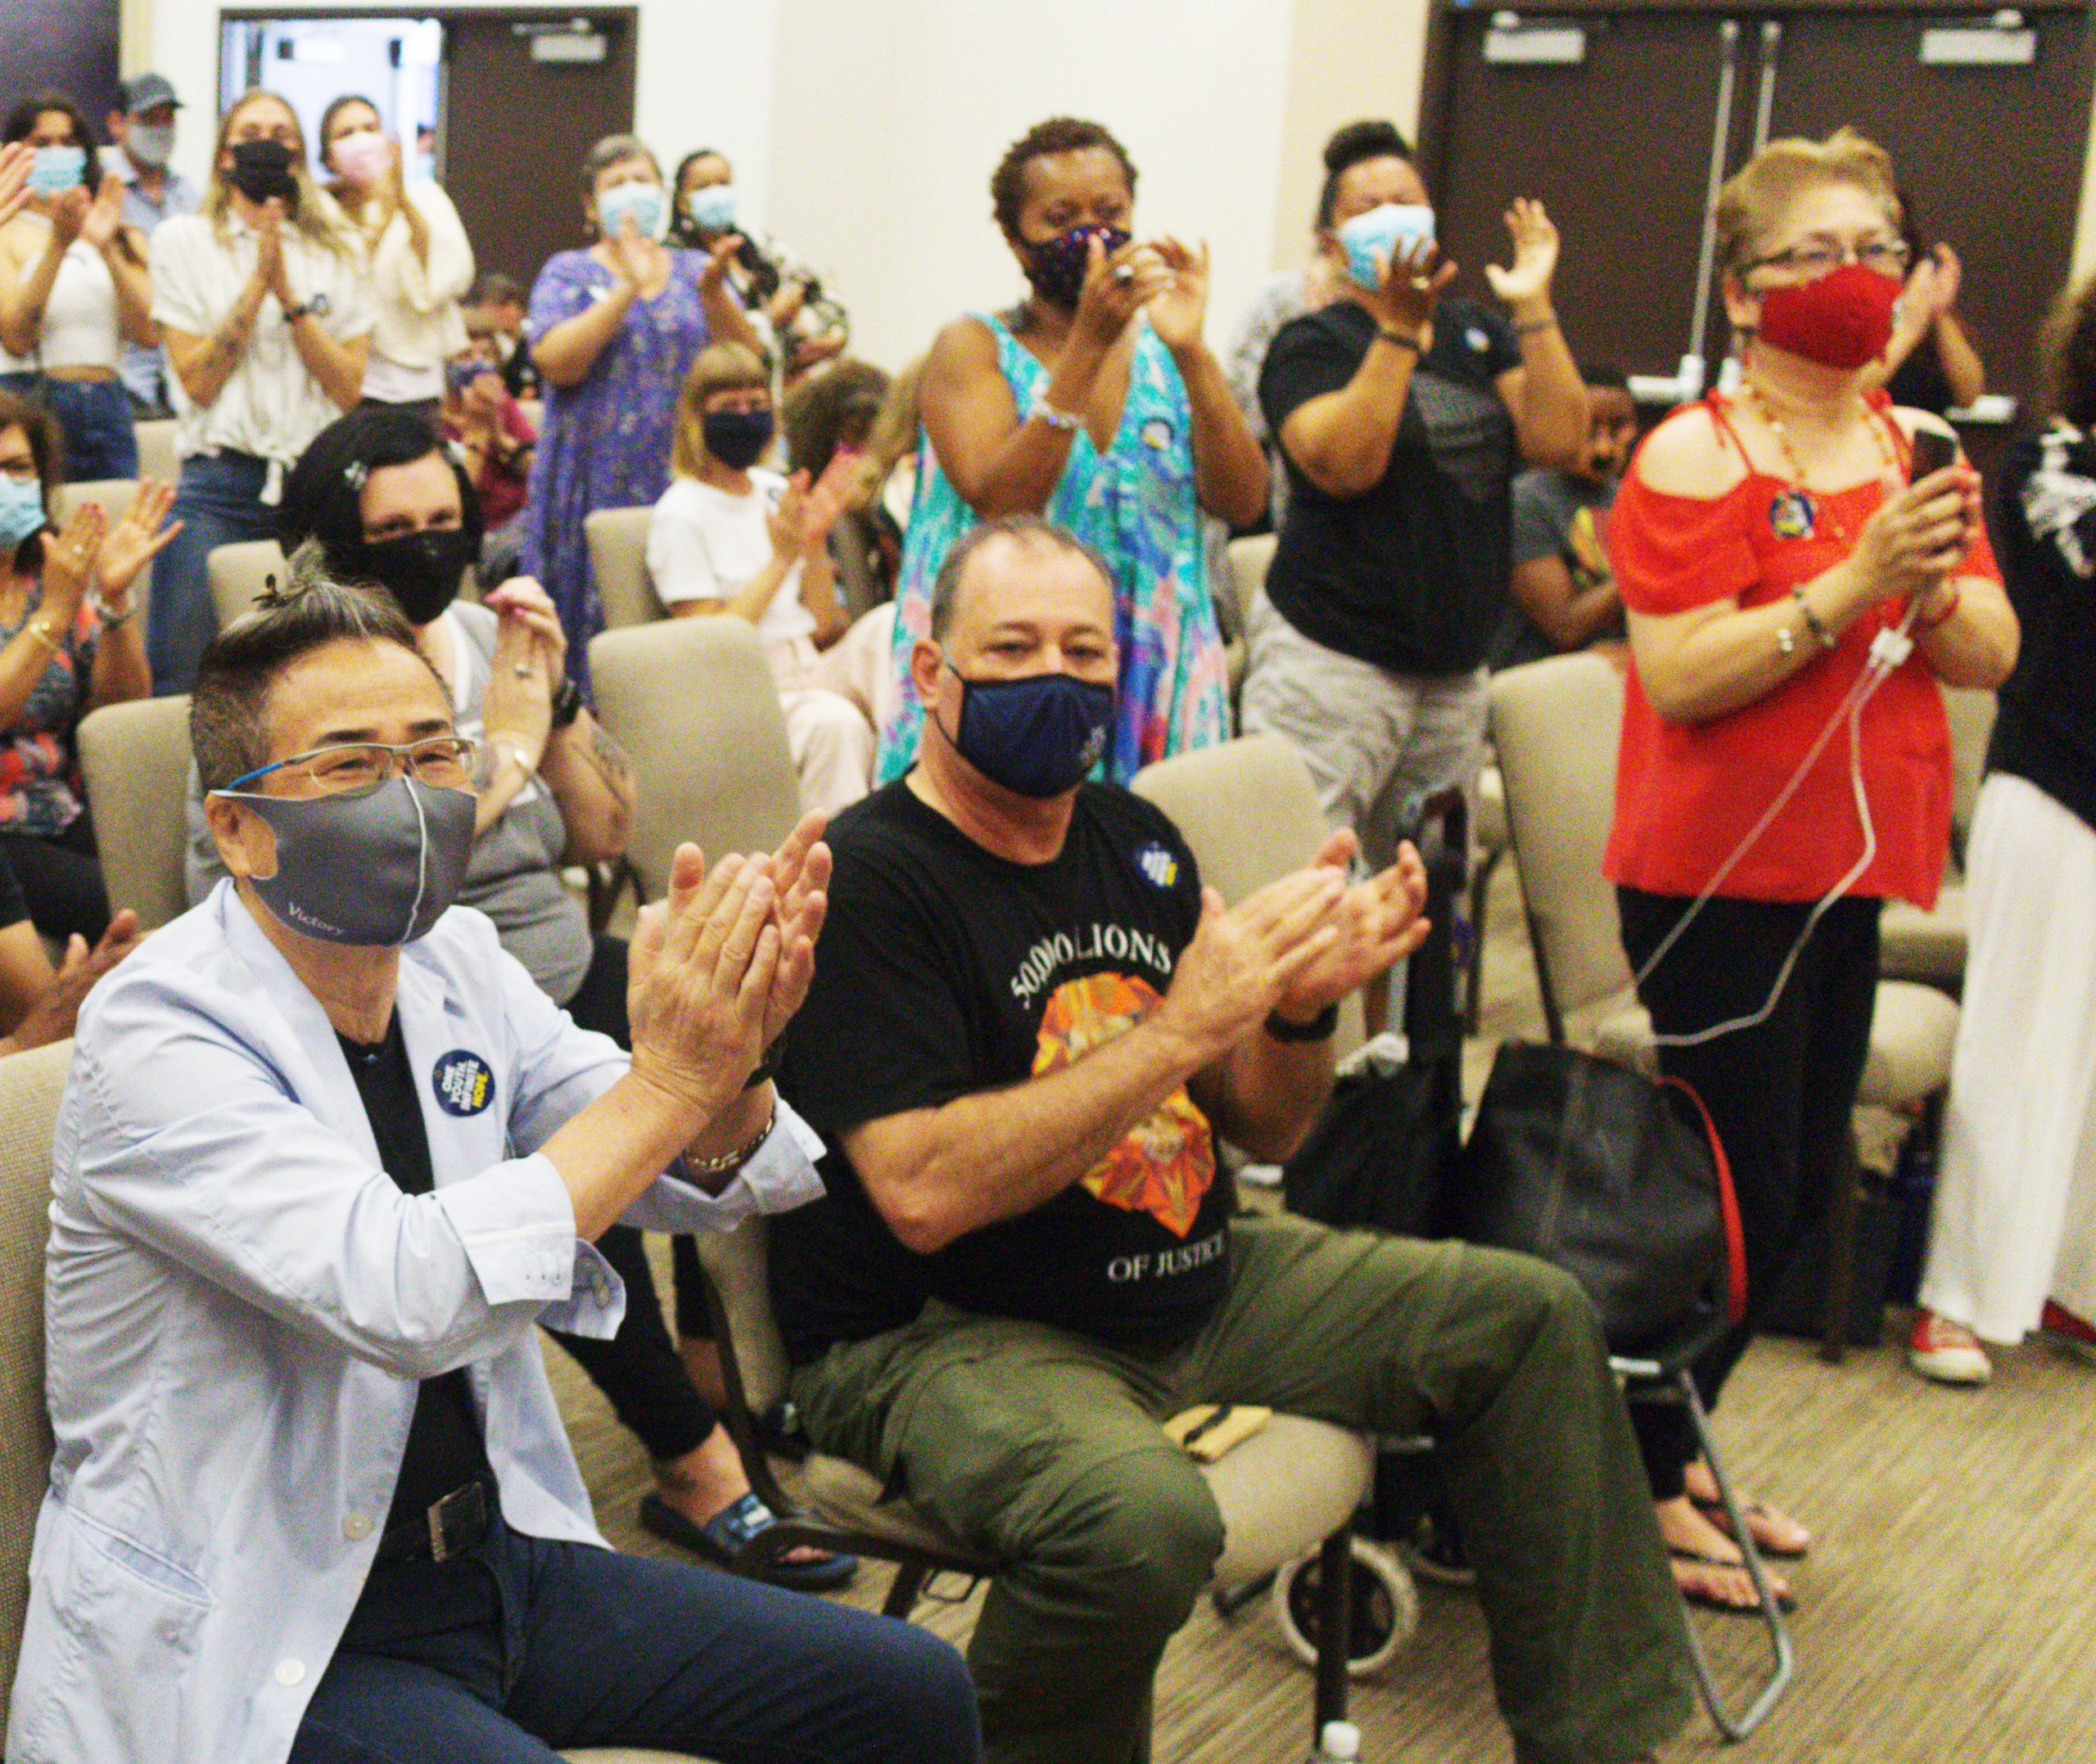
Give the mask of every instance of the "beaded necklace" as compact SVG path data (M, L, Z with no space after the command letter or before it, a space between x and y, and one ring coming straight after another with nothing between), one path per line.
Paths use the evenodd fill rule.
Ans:
M1804 467L1785 426L1751 379L1743 377L1740 384L1743 399L1773 436L1787 467L1791 492L1803 515L1805 535L1816 530L1823 507L1806 486ZM1866 405L1866 423L1891 477L1896 479L1903 476L1904 467L1885 435L1881 422ZM1845 525L1828 517L1827 530L1831 537L1845 543L1853 537Z

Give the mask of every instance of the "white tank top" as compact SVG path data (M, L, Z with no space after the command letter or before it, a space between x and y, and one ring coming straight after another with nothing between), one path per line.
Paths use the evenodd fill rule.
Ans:
M98 250L78 239L65 252L45 308L36 352L28 359L17 358L0 348L0 372L80 366L115 368L122 350L113 275Z

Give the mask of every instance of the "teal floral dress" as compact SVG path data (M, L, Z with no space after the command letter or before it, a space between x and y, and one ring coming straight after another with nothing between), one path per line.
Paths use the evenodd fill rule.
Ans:
M1186 390L1169 351L1141 318L1120 427L1105 453L1080 429L1044 516L1095 548L1114 568L1120 670L1114 727L1097 776L1123 783L1145 765L1174 753L1223 742L1231 733L1225 651L1207 584ZM940 469L932 447L919 431L917 486L904 547L892 664L897 711L882 733L874 782L884 784L906 772L916 757L923 712L907 673L911 645L928 633L932 587L946 555L978 518ZM996 341L1001 366L1020 412L1028 411L1044 387L1048 372L998 318L977 315Z

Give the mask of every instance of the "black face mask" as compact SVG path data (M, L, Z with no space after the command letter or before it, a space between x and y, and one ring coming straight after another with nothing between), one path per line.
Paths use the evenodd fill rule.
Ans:
M770 409L747 411L725 410L707 413L702 416L702 433L707 452L720 464L733 471L745 471L761 456L774 433L774 417Z
M1095 237L1100 240L1103 255L1109 256L1130 241L1131 233L1114 228L1086 226L1072 228L1044 241L1027 241L1023 269L1029 282L1041 299L1058 307L1073 311L1079 302L1088 264L1089 244Z
M391 593L409 622L419 627L436 619L456 598L469 556L466 534L456 527L432 529L360 544L348 574L374 582Z
M229 150L233 165L228 177L233 187L256 204L279 197L286 202L288 212L296 212L298 189L291 172L294 156L291 149L273 138L235 142Z

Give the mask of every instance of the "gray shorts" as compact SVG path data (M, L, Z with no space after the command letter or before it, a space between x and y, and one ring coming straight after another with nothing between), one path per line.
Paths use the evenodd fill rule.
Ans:
M1377 870L1391 863L1408 802L1451 784L1460 787L1473 805L1487 729L1489 688L1484 668L1450 675L1409 675L1362 661L1317 643L1287 622L1262 592L1255 598L1248 619L1249 667L1242 693L1240 717L1245 732L1272 732L1289 740L1304 756L1332 826L1353 828L1361 840L1365 862Z

